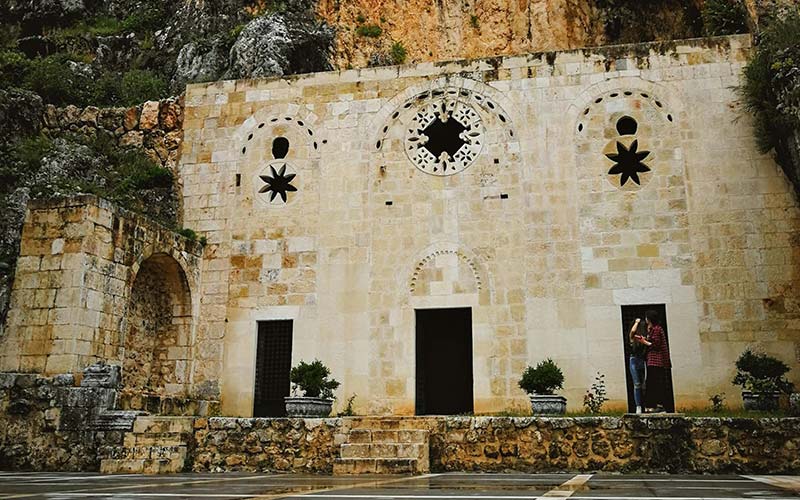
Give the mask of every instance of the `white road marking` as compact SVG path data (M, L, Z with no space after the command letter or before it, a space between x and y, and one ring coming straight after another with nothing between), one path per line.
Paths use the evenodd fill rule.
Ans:
M551 498L555 497L560 498L566 498L570 497L592 477L592 474L580 474L573 477L557 487L549 491L543 495L537 498L537 500Z
M800 476L770 475L771 476L755 475L742 476L751 480L756 481L780 488L798 492L800 492Z
M117 475L108 475L86 476L68 476L54 477L34 478L26 482L29 483L60 482L71 482L91 480L100 480L116 478L142 476L142 474L119 474Z

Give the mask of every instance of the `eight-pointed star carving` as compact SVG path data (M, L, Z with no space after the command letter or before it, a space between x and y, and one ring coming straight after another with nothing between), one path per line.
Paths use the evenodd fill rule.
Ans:
M620 180L620 186L624 186L629 178L638 185L642 185L638 174L652 171L649 167L641 162L651 153L648 151L638 151L638 140L634 140L628 149L621 142L617 141L617 153L606 154L606 157L616 163L608 171L609 175L621 175Z
M287 192L297 191L297 188L291 185L291 181L295 178L296 174L286 174L286 164L283 164L278 172L274 166L270 166L271 175L264 175L258 176L267 184L258 191L261 193L271 192L270 197L270 202L274 200L279 194L284 203L287 202Z

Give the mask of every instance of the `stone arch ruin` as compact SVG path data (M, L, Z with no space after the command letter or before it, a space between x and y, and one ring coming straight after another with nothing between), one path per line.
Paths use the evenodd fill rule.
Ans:
M160 395L185 395L189 381L191 338L191 294L186 276L180 264L167 253L155 253L141 263L132 286L128 307L127 323L123 329L123 387Z

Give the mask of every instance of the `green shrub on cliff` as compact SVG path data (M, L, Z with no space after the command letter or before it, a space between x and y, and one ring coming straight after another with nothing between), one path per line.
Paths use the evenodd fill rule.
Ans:
M761 152L766 152L774 148L780 151L782 141L786 140L800 125L800 42L800 9L795 9L782 18L777 18L758 35L758 42L752 58L744 72L744 82L740 89L746 108L754 115L756 135Z
M747 14L744 4L739 0L706 0L702 9L702 16L704 29L706 36L711 36L728 35L747 32L747 27L746 20Z
M69 66L67 57L63 55L57 55L33 60L24 82L24 86L40 95L44 101L59 106L73 104L81 106L89 104L92 94L91 90L93 86L90 78L72 70Z
M31 67L31 61L20 52L15 50L4 50L0 52L0 89L7 88L13 86L19 86L20 82L24 81Z
M380 37L383 31L381 27L377 25L361 25L356 28L356 34L360 36L374 38Z
M756 37L757 43L751 59L744 71L743 82L739 89L743 98L745 109L753 115L754 132L760 151L764 153L774 150L776 160L794 186L795 192L800 194L800 42L800 8L794 7L774 17Z
M156 100L165 96L167 92L167 85L163 80L152 72L147 70L135 69L127 72L122 78L121 85L121 98L124 105L133 105L150 100Z

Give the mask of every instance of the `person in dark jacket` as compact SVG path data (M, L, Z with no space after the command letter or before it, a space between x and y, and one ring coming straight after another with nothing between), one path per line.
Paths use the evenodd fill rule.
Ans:
M645 408L656 412L661 411L674 412L669 393L669 382L671 375L671 362L665 333L661 325L660 320L656 311L651 310L646 312L645 319L647 327L648 337L635 336L638 342L647 346L646 365L646 375L647 385L645 395Z

